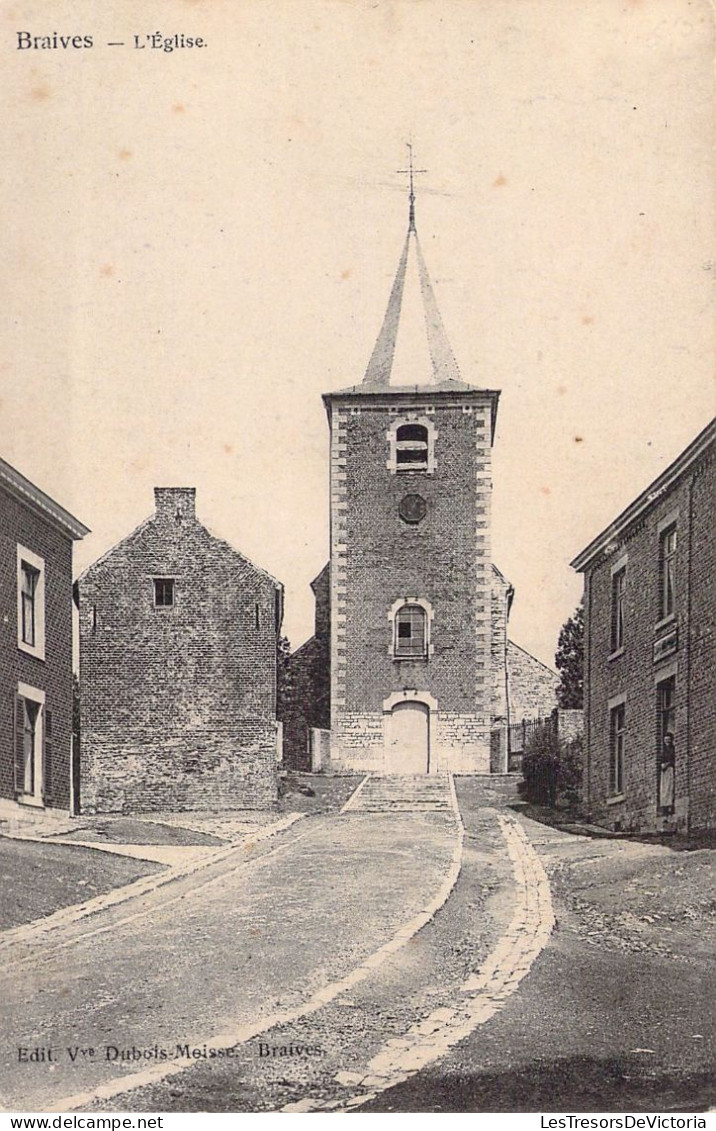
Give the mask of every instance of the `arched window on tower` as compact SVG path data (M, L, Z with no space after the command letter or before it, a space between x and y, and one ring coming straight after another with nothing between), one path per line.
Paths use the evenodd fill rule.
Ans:
M398 426L396 434L396 462L398 469L413 470L428 469L429 438L428 430L424 425L409 423Z
M404 604L396 611L394 623L394 654L396 658L425 658L428 653L428 620L426 612L422 606L414 604Z

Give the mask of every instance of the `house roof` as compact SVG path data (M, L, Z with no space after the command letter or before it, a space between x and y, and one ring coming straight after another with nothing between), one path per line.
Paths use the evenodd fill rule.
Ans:
M508 588L513 589L512 583L507 580L507 579L498 567L492 562L492 571L495 576Z
M200 532L214 544L221 547L234 558L238 559L249 569L270 583L283 594L284 587L282 583L267 571L257 565L226 540L216 535L197 519L193 511L185 520L186 527ZM124 537L110 547L78 576L75 585L80 584L108 561L121 552L131 543L142 537L156 524L162 524L161 516L156 511L146 518ZM182 488L182 493L193 489ZM169 491L165 488L160 490Z
M590 566L598 556L607 550L611 544L620 538L629 527L634 522L653 506L657 504L664 495L696 461L702 457L713 443L716 436L716 418L710 422L675 460L608 526L569 564L580 573Z
M530 660L533 664L537 665L557 681L559 681L560 677L556 670L537 658L531 653L511 639L508 639L507 644L508 654L511 650L512 654L519 652Z
M22 502L29 506L54 526L74 540L79 540L90 532L88 528L49 496L4 460L0 457L0 484Z
M330 570L330 560L323 567L315 578L310 582L310 586L315 595L316 588L320 586L323 581Z

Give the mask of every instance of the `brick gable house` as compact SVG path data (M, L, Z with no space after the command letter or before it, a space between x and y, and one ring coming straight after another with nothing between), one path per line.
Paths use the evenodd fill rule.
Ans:
M213 536L196 518L194 488L155 488L155 513L80 576L76 590L80 614L80 665L82 752L82 808L84 812L232 809L271 806L277 798L276 647L282 616L282 585L225 542Z
M716 601L714 596L716 495L714 448L716 422L711 422L664 472L571 563L585 577L585 802L594 820L613 829L643 831L697 831L713 828L716 821L713 752L716 726L714 640Z
M40 809L69 812L72 808L72 544L90 531L81 523L7 463L0 459L0 708L0 799L14 811Z

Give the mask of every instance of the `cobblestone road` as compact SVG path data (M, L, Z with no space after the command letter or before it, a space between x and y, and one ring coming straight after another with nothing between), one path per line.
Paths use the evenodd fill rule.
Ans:
M517 987L550 930L549 891L541 868L514 816L497 812L498 793L481 788L480 804L471 809L463 843L462 870L450 898L403 948L387 958L356 985L348 987L319 1011L274 1028L242 1044L229 1064L200 1064L172 1079L115 1098L112 1108L138 1110L306 1111L358 1107L441 1056L485 1018L496 1011ZM367 811L354 818L361 837L378 815Z
M349 810L341 816L309 818L249 866L224 865L162 890L162 896L75 926L19 957L0 985L16 1016L31 1020L7 1025L4 1071L14 1106L105 1111L537 1111L702 1110L712 1094L712 954L706 929L712 912L709 852L679 853L663 846L589 839L545 827L508 809L507 785L464 778L457 783L464 830L449 812L413 813ZM64 1047L67 1032L77 1044L173 1047L202 1033L232 1056L145 1066L147 1062L16 1065L16 1044ZM16 973L34 963L31 978Z
M202 1063L161 1084L116 1097L115 1110L200 1111L335 1110L425 1112L536 1111L701 1111L713 1095L712 953L707 928L711 908L709 852L678 853L662 846L600 840L559 832L505 810L499 785L459 778L458 794L465 825L462 870L450 898L409 944L359 984L314 1013L245 1041L230 1064Z

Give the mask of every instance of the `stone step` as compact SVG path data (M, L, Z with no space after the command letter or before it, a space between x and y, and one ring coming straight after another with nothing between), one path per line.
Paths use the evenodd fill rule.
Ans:
M428 796L433 795L440 796L445 790L441 788L436 789L434 787L422 789L418 786L413 786L405 788L385 788L371 784L367 784L364 788L370 792L378 792L383 796Z
M446 812L451 810L452 802L449 780L447 775L392 775L388 776L370 776L348 807L351 812L432 812L437 811Z

